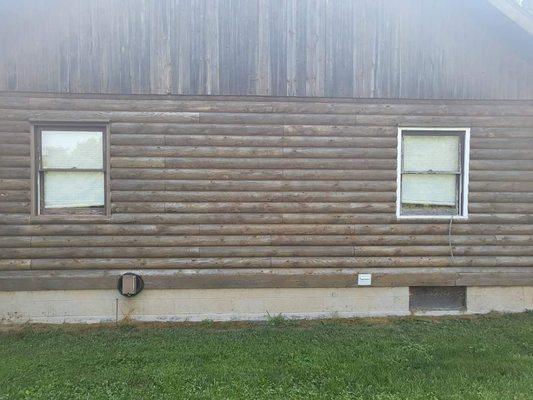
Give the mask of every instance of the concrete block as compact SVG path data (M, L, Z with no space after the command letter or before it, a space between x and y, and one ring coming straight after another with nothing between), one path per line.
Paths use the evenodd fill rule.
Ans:
M533 287L467 287L467 313L473 313L506 312L522 312L533 309Z

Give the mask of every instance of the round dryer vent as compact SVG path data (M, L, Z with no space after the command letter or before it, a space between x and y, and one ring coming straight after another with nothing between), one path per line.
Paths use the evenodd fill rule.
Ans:
M140 275L133 273L125 273L119 277L117 287L118 291L124 296L129 297L135 296L143 290L144 284L143 280Z

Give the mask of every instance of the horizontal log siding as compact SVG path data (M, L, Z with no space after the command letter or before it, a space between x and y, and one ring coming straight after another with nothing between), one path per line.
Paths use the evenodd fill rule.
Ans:
M484 268L528 268L533 264L533 106L532 102L431 102L427 101L369 102L322 99L318 101L250 98L176 99L131 98L31 95L14 95L0 94L0 271L12 270L215 269L256 268L364 268L411 269L421 268L421 283L430 281L427 268L473 268L482 280ZM90 219L78 217L30 217L30 119L86 120L108 118L111 132L111 217ZM397 221L395 214L396 164L396 125L407 125L472 127L469 220L454 222L450 228L448 221Z

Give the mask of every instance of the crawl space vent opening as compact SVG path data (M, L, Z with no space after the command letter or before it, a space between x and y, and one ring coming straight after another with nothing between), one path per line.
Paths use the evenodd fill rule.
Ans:
M459 311L465 310L466 306L466 287L444 286L415 286L409 288L409 305L410 311L440 311L438 310L448 311L452 310Z

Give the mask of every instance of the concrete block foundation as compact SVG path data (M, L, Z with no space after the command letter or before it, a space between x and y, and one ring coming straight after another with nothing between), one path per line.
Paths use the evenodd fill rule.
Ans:
M146 290L132 298L124 298L115 290L65 290L0 292L0 323L97 323L128 319L142 321L201 321L207 319L217 321L244 320L262 320L280 314L288 318L337 318L409 315L409 287L370 287L366 288L239 289L198 289ZM533 309L533 287L467 287L467 308L460 313L467 314L487 313L492 311L505 312L520 312ZM437 314L458 314L450 311Z

